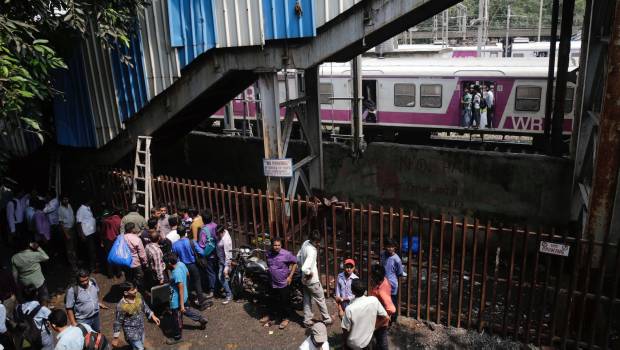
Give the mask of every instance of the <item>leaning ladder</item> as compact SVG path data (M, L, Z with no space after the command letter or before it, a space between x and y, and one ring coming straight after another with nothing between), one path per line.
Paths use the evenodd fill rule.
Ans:
M132 202L144 209L144 217L149 217L150 210L152 207L152 188L151 165L151 155L150 153L151 137L147 136L139 136L137 141L133 179L133 189Z

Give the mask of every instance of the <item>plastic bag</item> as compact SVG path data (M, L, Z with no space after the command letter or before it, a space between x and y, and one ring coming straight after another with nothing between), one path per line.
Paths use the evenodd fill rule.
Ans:
M108 263L124 267L131 267L132 260L131 253L130 249L124 237L124 234L121 233L116 239L109 253L108 258Z

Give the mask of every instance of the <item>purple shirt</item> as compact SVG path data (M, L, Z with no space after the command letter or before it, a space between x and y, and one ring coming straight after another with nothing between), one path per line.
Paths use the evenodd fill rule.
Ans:
M272 284L272 288L285 288L287 285L287 279L290 273L290 269L289 266L297 263L297 258L290 252L282 248L277 254L271 250L267 253L267 261L271 277Z
M50 223L46 215L46 214L39 210L37 210L34 215L33 218L34 220L37 233L45 238L45 240L50 240Z

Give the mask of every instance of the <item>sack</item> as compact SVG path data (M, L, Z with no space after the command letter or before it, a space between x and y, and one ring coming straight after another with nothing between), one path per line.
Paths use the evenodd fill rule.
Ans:
M42 340L41 333L42 329L37 326L34 317L36 316L43 306L39 305L25 315L21 307L19 305L16 309L15 315L17 334L21 335L18 339L18 344L20 344L22 349L29 347L33 349L40 349L42 346Z
M109 349L109 345L107 340L103 334L95 332L96 331L89 332L83 325L78 323L77 327L81 330L84 337L84 345L83 350L105 350Z
M203 247L201 253L199 248L200 255L206 257L212 254L216 248L216 243L214 237L214 233L212 233L211 225L207 224L202 227L199 234L199 246Z
M132 260L131 253L130 249L124 237L122 232L116 239L109 253L108 258L108 263L129 268L131 267Z

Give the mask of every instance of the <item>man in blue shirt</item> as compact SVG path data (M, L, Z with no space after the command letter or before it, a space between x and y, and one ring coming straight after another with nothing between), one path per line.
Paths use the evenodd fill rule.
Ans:
M389 281L391 288L391 295L392 301L397 310L392 317L392 322L396 321L399 308L398 301L398 278L406 276L406 273L404 272L402 262L400 258L396 253L397 246L394 240L389 239L384 243L385 250L381 255L381 264L385 270L385 276Z
M196 296L191 298L193 299L200 310L204 310L209 304L202 288L201 273L197 264L197 260L195 243L187 237L187 230L181 226L177 230L180 237L181 238L172 244L172 251L178 255L180 261L186 266L190 276L190 283L189 287Z
M178 343L182 341L183 315L195 321L200 323L200 329L206 329L207 319L201 315L199 311L193 309L187 305L188 296L187 285L189 273L187 268L183 262L179 261L178 256L173 252L166 255L164 259L167 269L171 271L170 284L171 295L170 300L170 308L174 321L173 337L166 340L166 344L170 345Z

